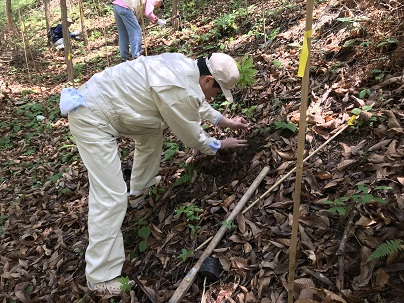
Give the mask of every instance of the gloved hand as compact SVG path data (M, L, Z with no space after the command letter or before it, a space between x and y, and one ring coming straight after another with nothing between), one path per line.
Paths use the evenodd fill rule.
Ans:
M160 19L158 19L157 22L158 25L163 26L166 24L166 20Z

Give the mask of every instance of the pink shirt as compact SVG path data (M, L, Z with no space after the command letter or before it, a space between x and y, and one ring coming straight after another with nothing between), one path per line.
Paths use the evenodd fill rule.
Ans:
M145 7L144 15L148 18L151 23L155 23L158 19L158 18L153 12L154 8L154 4L156 0L146 0ZM125 8L131 9L121 0L115 0L111 3Z

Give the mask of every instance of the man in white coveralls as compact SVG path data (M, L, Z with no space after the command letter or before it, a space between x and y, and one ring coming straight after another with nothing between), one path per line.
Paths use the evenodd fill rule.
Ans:
M60 106L62 114L68 114L70 130L75 137L80 155L88 171L89 184L88 213L88 225L89 243L85 254L87 287L101 294L117 295L121 292L119 280L125 258L123 240L121 229L128 205L128 196L126 184L123 178L117 142L117 137L122 136L132 138L135 142L134 158L130 184L129 205L136 207L144 201L148 194L148 189L155 184L160 164L163 144L163 130L168 127L187 147L196 149L206 154L213 155L220 149L247 147L247 140L240 140L232 137L221 140L210 137L202 128L201 121L205 120L218 126L233 129L247 129L248 123L242 117L227 118L211 107L206 100L223 93L228 101L234 101L230 89L234 88L239 79L239 71L233 58L223 53L214 53L207 58L194 60L178 53L166 53L156 56L140 57L135 60L122 63L96 74L78 89L66 88L62 90Z

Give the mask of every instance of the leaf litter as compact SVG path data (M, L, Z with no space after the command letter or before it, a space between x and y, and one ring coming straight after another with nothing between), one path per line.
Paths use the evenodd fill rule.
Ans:
M385 241L404 238L404 199L403 76L402 45L404 29L402 21L403 7L394 1L362 1L357 8L353 1L340 2L331 1L317 5L314 14L314 29L308 118L306 156L312 153L351 119L351 111L356 107L372 106L372 110L358 118L354 127L348 128L305 163L300 211L295 293L295 302L305 303L326 302L403 302L404 255L401 251L368 262L369 255ZM256 200L295 166L297 135L288 129L274 127L275 122L299 123L300 84L297 75L299 45L304 29L305 1L295 1L280 14L271 15L267 23L268 29L279 27L279 33L265 45L258 39L237 38L224 51L237 56L248 52L258 70L258 79L254 86L235 93L240 108L258 105L249 121L252 129L246 133L207 129L220 138L230 134L248 139L249 149L242 151L221 152L212 157L184 148L161 165L160 173L163 177L160 199L151 198L148 206L138 210L129 210L123 226L126 260L122 275L137 276L156 302L166 302L202 253L208 241L217 231L263 167L268 164L270 171L251 199ZM18 147L1 150L2 168L0 214L2 230L0 296L3 302L111 302L111 298L98 298L86 290L84 272L84 254L88 239L86 231L88 182L85 169L73 147L66 147L67 156L58 142L68 134L67 120L61 117L53 127L24 145L24 131L20 131ZM199 276L183 300L183 302L286 302L294 181L293 174L280 184L256 205L238 217L212 255L220 260L222 272L219 282L207 283ZM31 87L16 76L13 81L1 80L2 121L10 122L17 109L28 102L21 97L23 90ZM392 189L369 192L387 203L349 201L354 195L364 197L357 185L367 185L370 189L385 185ZM146 302L138 288L113 300L122 302ZM195 168L189 185L173 185L185 172L184 163L192 163ZM198 219L191 220L176 212L179 206L199 206ZM347 197L344 216L330 210L325 201L334 201ZM140 253L138 247L142 222L150 228L146 251ZM150 48L184 37L184 30L147 43ZM203 13L214 18L225 4L218 0ZM253 1L259 8L272 9L282 4L275 1ZM382 82L376 81L372 70L383 70L388 73ZM133 150L133 142L120 138L121 150ZM47 95L58 94L62 84L44 89ZM131 168L131 153L122 158L124 168ZM385 43L387 35L398 37L401 43ZM193 253L184 260L178 257L183 248ZM212 30L213 25L208 23L200 26L201 33ZM28 96L29 101L40 100L42 95L36 92ZM31 145L37 146L38 154L26 154ZM16 129L2 128L0 133L4 137ZM362 88L370 87L371 95L361 96ZM195 46L195 55L202 50L197 42L189 41ZM176 137L167 131L167 138L176 143ZM360 46L365 40L373 42L366 48ZM34 186L36 179L42 180L41 186ZM64 156L68 157L64 163L59 160ZM240 34L249 28L239 28Z

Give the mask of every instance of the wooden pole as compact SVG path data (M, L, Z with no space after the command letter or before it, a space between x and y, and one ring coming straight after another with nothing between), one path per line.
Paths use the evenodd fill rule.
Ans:
M175 19L174 17L179 15L178 8L178 0L173 0L172 3L172 17L174 18L172 24L172 26L174 30L178 30L179 26L179 19Z
M144 19L144 11L145 9L143 5L142 5L140 9L141 13L141 18L142 34L144 43L145 55L146 57L148 54L147 48L146 31Z
M223 224L219 230L203 253L194 266L188 273L182 281L168 302L169 303L179 303L183 298L193 283L202 264L205 259L210 256L213 250L217 245L228 230L228 226L224 225ZM267 166L262 169L262 170L251 185L230 214L225 220L232 222L236 217L242 210L248 201L248 200L262 181L269 171L269 167Z
M108 68L110 65L110 63L108 51L108 45L107 36L106 32L105 21L103 17L103 10L102 8L99 0L97 0L97 3L99 15L102 20L102 28L104 37L105 45L105 51L107 63Z
M25 26L22 20L20 12L20 8L18 8L18 13L19 19L21 26L21 32L24 49L25 61L27 69L28 78L30 83L31 83L31 76L28 62L27 49L27 44L25 38Z
M81 32L81 34L83 38L84 43L87 49L89 49L88 35L86 26L85 22L84 9L83 0L78 0L79 7L80 11Z
M288 303L292 303L294 295L294 284L296 261L297 239L299 223L300 196L301 194L301 183L303 171L303 160L305 145L307 107L307 103L309 86L310 51L311 45L311 37L314 0L307 0L306 19L306 27L299 69L299 73L302 73L302 68L304 68L301 93L302 98L300 108L299 134L298 139L298 145L296 169L296 178L294 196L292 231L290 249L288 285Z

